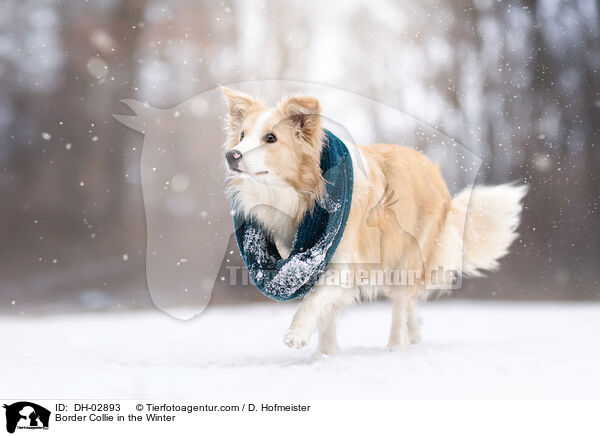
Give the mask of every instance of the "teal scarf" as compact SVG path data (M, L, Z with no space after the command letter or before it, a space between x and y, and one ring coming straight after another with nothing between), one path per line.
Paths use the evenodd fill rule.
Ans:
M239 249L253 283L264 295L278 301L285 301L301 297L310 291L328 265L342 237L351 207L353 187L353 170L350 154L344 143L326 129L320 164L326 187L324 198L315 207L312 213L307 212L297 230L290 255L287 259L282 258L267 231L253 217L245 218L238 214L234 215L235 234Z

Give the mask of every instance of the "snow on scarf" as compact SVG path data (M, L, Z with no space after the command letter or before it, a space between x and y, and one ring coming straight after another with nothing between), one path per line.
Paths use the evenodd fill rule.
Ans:
M344 143L326 129L320 164L326 187L324 198L315 207L312 213L307 212L298 228L289 257L283 260L274 242L265 229L252 217L245 218L238 214L234 215L234 224L237 243L252 282L264 295L278 301L285 301L301 297L310 291L328 265L342 237L351 207L353 186L353 170L350 154Z

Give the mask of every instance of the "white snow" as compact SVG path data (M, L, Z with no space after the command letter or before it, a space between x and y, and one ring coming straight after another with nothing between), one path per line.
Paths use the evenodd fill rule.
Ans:
M428 303L423 308L423 343L395 351L385 351L391 309L386 302L351 308L339 325L340 353L329 357L313 357L314 337L308 349L297 351L286 349L281 340L297 304L270 304L233 307L209 307L193 321L179 321L159 311L85 314L36 317L32 315L3 317L0 321L5 355L0 364L0 396L6 398L127 398L218 399L222 398L327 399L484 398L535 399L558 398L597 398L600 391L600 305L596 303L526 303L445 301Z

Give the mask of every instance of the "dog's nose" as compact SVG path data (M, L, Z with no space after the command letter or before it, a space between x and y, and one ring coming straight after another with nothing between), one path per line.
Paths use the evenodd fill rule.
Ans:
M242 155L239 151L235 150L229 150L225 155L228 164L231 170L238 170L240 159L241 161Z

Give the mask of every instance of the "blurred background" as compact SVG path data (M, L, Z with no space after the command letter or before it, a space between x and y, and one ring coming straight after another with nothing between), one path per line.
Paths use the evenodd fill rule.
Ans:
M467 280L453 298L553 300L600 300L600 152L600 2L593 0L456 0L315 2L151 0L7 0L0 7L0 312L14 314L82 310L120 310L152 307L145 276L146 226L140 171L143 136L118 122L111 114L129 112L120 99L135 99L157 108L171 108L216 86L255 80L276 79L315 83L348 91L388 105L440 131L476 153L483 161L476 182L497 183L520 179L531 186L518 239L500 271L484 279ZM210 300L215 304L266 301L256 290L217 284ZM385 124L375 105L351 108L373 138L382 138ZM418 122L406 145L428 147ZM213 143L220 144L225 136L220 126L206 126ZM461 166L460 160L442 163L443 167ZM222 257L207 250L206 258Z

